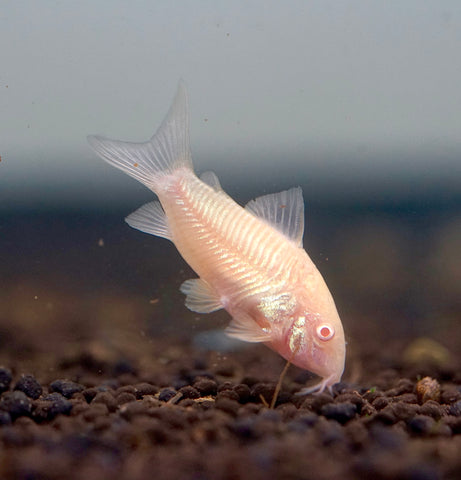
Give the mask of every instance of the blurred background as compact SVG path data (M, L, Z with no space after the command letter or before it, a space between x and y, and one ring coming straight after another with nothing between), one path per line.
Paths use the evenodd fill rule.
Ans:
M3 1L0 12L0 349L15 346L25 355L33 349L89 341L95 336L110 344L118 328L133 346L153 336L193 337L203 329L221 328L229 321L226 312L200 317L186 310L178 286L193 274L169 242L130 229L122 219L153 196L145 187L99 160L86 143L86 134L101 134L122 140L143 141L150 137L167 113L180 77L186 82L190 99L192 152L197 173L214 169L227 192L242 204L257 196L301 184L306 204L305 247L326 279L336 301L352 351L372 342L400 341L402 345L425 335L454 351L461 347L461 19L461 4L455 0L432 2L409 0L405 2L345 1L146 1L77 2L43 1Z

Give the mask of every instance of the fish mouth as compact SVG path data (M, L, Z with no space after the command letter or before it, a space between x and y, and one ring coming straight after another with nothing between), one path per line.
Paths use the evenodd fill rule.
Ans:
M316 347L313 353L313 367L311 371L315 373L323 378L322 384L323 383L328 387L340 381L344 370L345 360L345 352L341 350L335 350L333 353L331 350L327 351L321 348Z

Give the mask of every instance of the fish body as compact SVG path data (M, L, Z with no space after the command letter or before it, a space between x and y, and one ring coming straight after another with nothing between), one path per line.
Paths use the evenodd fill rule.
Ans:
M200 278L185 281L180 288L186 296L186 306L194 312L207 313L225 308L233 318L225 332L230 336L249 342L262 342L292 363L322 377L321 382L311 388L304 389L301 393L321 391L339 382L344 368L345 348L343 328L332 297L321 275L302 246L304 226L304 204L300 187L273 194L265 195L251 201L243 208L231 199L222 189L216 176L210 171L198 178L193 171L189 143L187 98L184 86L180 84L173 105L158 131L148 142L140 143L123 142L96 136L87 137L91 146L106 161L145 184L158 196L159 202L150 202L126 218L128 224L142 231L169 239L173 242L182 256Z

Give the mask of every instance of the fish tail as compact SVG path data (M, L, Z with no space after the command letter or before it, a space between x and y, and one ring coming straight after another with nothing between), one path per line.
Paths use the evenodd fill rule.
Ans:
M154 191L158 190L162 182L162 178L180 168L186 168L193 169L192 164L189 140L189 118L187 94L183 82L180 81L176 95L168 113L158 130L148 142L137 143L120 141L92 135L87 137L90 145L101 158L139 181Z

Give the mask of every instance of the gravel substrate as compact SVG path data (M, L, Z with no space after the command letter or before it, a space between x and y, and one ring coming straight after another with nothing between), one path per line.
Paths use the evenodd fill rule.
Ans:
M104 354L104 350L93 347L76 354L47 354L46 369L38 356L28 366L29 372L21 371L12 359L0 369L0 479L143 479L149 478L182 480L281 479L355 479L360 478L426 480L461 478L461 379L458 363L406 367L397 363L371 371L363 384L343 383L336 386L333 396L327 393L302 397L294 394L305 385L309 375L295 368L290 369L274 409L268 409L282 363L268 349L251 348L223 357L211 352L200 352L187 345L163 340L148 346L155 353L151 365L132 354L130 359Z

